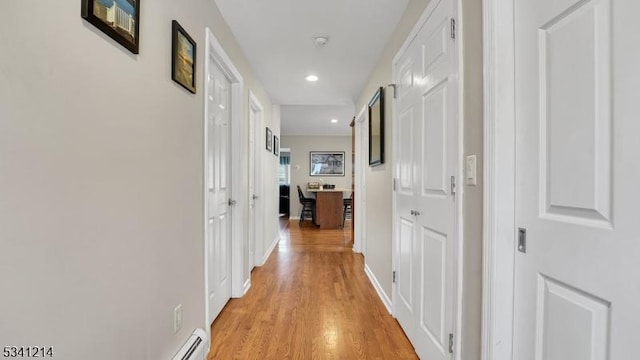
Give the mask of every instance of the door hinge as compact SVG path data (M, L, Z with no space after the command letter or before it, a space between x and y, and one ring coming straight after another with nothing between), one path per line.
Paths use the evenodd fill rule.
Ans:
M396 99L397 97L397 86L398 88L397 84L393 83L389 84L387 84L388 87L392 87L393 89L393 98Z
M451 176L451 185L450 183L451 190L451 195L454 196L456 195L456 181L455 176Z
M454 39L456 38L456 20L453 18L451 18L451 38Z
M395 283L396 283L396 271L393 271L392 274L392 282Z
M524 228L518 228L518 235L517 240L518 244L517 245L517 250L522 253L526 253L526 229Z
M449 335L449 352L451 355L454 351L454 336L451 332Z

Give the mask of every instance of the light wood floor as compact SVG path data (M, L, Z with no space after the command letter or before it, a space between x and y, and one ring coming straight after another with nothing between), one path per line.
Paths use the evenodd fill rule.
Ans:
M252 274L252 287L242 299L231 299L212 326L212 344L208 359L385 359L417 359L414 350L396 321L390 316L371 285L363 270L363 257L353 253L349 230L320 230L307 224L301 229L295 220L288 224L284 222L283 239L264 266L254 270Z

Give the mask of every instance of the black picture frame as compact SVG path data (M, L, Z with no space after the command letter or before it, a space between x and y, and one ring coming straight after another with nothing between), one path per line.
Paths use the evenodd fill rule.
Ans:
M172 80L180 85L190 92L196 94L196 70L197 48L197 44L180 24L176 20L172 20L172 39L171 74Z
M274 135L273 138L273 151L274 155L279 156L279 139L278 137Z
M373 167L378 166L384 163L384 149L385 145L384 136L385 109L384 104L384 88L380 87L376 92L368 104L368 118L369 132L368 136L369 146L369 165Z
M266 150L270 152L273 150L273 135L271 129L268 127L266 127Z
M309 166L309 176L345 176L345 168L346 160L344 151L310 151Z
M140 39L139 33L140 25L140 0L112 0L111 7L108 8L100 2L93 0L81 0L81 17L88 22L93 25L121 45L134 54L138 54ZM112 10L121 15L117 17L118 21L107 21L107 11L115 6L116 8Z

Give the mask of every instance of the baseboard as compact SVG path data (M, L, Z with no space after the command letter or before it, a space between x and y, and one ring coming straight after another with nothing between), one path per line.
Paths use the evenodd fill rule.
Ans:
M366 263L365 265L365 273L369 279L380 298L390 314L393 314L392 309L392 303L388 296L386 295L377 279Z
M243 296L248 292L251 287L251 278L247 279L243 286Z
M300 220L300 216L291 216L290 214L289 219L292 220Z
M277 236L269 247L263 258L260 266L264 265L278 244L280 240L280 238L281 237Z

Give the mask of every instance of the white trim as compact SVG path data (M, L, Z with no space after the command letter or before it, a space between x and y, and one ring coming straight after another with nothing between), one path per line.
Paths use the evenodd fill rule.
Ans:
M482 360L511 360L513 353L513 315L515 232L515 134L514 61L514 0L484 0L483 6L484 92L484 163L483 282Z
M379 282L369 267L365 263L365 268L364 270L366 274L381 300L384 305L389 313L392 314L392 305L391 301L382 288Z
M367 146L361 141L362 132L366 130L365 124L367 123L368 115L368 106L364 105L356 117L354 125L355 129L355 167L354 210L352 215L354 223L354 240L353 251L356 253L364 253L365 249L364 239L365 227L365 211L364 206L365 202L364 198L365 180L365 161L366 157L362 150Z
M290 214L289 219L292 220L300 220L300 216L291 216Z
M259 266L263 266L271 255L280 241L282 239L278 236L276 236L272 243L267 250L264 255Z
M211 57L231 82L231 155L230 164L242 164L245 158L244 138L243 97L243 78L226 53L223 48L210 29L206 27L205 68L205 76L210 73L208 66L208 58ZM232 286L232 297L240 297L244 294L246 279L244 275L244 251L246 240L244 225L245 221L246 189L246 175L242 166L231 166L231 199L236 200L236 205L231 208L232 235L232 260L231 280ZM208 232L205 222L205 239ZM206 125L208 119L204 119Z
M254 179L254 191L259 197L254 210L255 215L254 224L254 259L250 259L252 265L260 266L263 264L262 259L264 244L264 226L262 220L264 212L264 205L265 193L262 179L263 151L260 150L264 148L264 136L262 136L264 127L264 109L260 102L253 92L249 90L249 111L255 111L258 117L256 126L254 150L254 154L249 154L249 156L255 156L254 163L254 170L257 175ZM251 193L247 195L247 209L249 209L249 205ZM249 126L253 126L251 123Z
M464 206L466 195L466 189L464 184L465 132L465 120L473 115L465 113L465 81L464 62L465 58L464 47L464 32L463 11L462 0L457 0L454 5L454 18L461 21L456 21L456 37L458 69L458 155L456 177L456 187L457 191L456 198L456 236L457 246L454 247L454 257L457 267L455 268L453 276L456 282L456 288L453 293L453 299L455 303L453 311L453 328L452 330L455 335L454 356L456 360L462 360L463 328L463 302L465 298L464 293L464 267L465 263L464 254L465 235L464 228L465 223L464 210Z
M249 277L245 282L243 285L243 296L248 292L251 287L251 278Z

